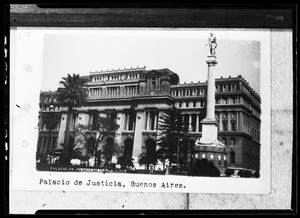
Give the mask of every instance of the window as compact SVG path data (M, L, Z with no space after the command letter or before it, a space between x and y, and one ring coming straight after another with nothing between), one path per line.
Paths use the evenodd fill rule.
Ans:
M189 107L189 102L186 102L186 107Z
M227 131L227 122L223 122L223 131Z
M236 131L236 122L232 121L234 122L231 122L231 131Z
M232 151L230 153L230 162L231 164L235 164L235 153L236 152Z
M184 124L185 128L187 128L188 130L189 126L189 114L184 114Z
M155 88L156 81L154 80L152 80L151 83L151 90L154 90Z
M196 129L197 115L195 114L190 115L192 116L192 125L191 123L192 128L192 132L196 132L197 130Z
M196 101L193 102L193 107L196 107Z
M129 121L127 122L129 122L128 129L130 131L132 131L134 127L135 115L135 113L131 113L127 116L129 117Z
M180 101L179 103L179 107L182 107L182 103Z
M235 138L231 138L231 145L235 146Z
M150 130L154 130L155 126L155 119L156 115L155 117L155 113L156 112L152 111L150 113Z

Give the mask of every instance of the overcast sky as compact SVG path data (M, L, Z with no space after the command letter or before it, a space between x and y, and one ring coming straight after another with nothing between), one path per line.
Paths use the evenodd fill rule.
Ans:
M216 54L218 62L215 72L216 78L241 75L249 82L251 87L260 94L261 52L261 40L265 35L264 31L254 31L244 30L234 31L201 29L203 30L191 29L170 29L164 30L156 29L152 30L146 29L141 30L133 29L89 29L85 30L79 29L63 29L44 32L44 37L42 79L41 91L56 90L62 77L74 73L82 75L89 75L90 71L136 67L141 67L146 66L146 70L168 68L179 75L180 79L180 83L204 81L207 79L207 65L205 61L210 52L206 45L210 32L214 32L218 43Z

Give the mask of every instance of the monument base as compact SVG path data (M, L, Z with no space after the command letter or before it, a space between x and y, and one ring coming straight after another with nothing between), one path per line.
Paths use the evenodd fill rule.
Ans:
M193 161L200 161L204 159L205 159L210 162L213 162L214 166L219 170L221 176L223 176L224 175L227 168L227 148L222 146L218 145L218 142L216 142L215 141L214 146L208 146L204 145L196 146L195 150L193 152Z
M217 146L219 146L220 142L219 143L217 139L218 133L218 122L214 119L205 118L201 123L202 123L202 135L201 139L196 141L196 145Z

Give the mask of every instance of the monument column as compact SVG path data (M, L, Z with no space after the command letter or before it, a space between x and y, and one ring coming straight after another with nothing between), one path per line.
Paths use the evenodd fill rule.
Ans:
M216 39L212 33L209 39L209 43L208 43L210 50L210 54L207 58L206 62L208 66L207 79L207 89L206 96L207 100L206 105L206 116L201 123L202 125L202 135L201 139L196 141L196 145L201 146L216 146L225 147L224 145L217 140L218 136L218 122L215 117L215 91L216 93L215 84L215 78L214 71L217 64L216 51L217 44L216 43Z
M195 142L196 147L195 148L194 153L196 157L196 160L205 158L210 157L214 164L219 170L222 175L225 171L227 167L224 159L220 160L219 157L228 155L227 154L226 146L218 140L218 122L215 117L215 91L216 93L215 84L215 80L214 71L217 64L216 56L215 56L217 44L216 41L216 36L215 38L212 32L209 40L210 54L207 58L206 62L208 65L207 91L206 94L207 101L206 106L206 116L201 123L202 125L202 137Z
M208 64L208 70L207 91L207 96L206 114L207 114L205 118L201 123L202 123L202 136L200 140L201 145L202 144L209 144L213 145L217 139L217 135L218 123L215 118L215 81L214 70L216 66L217 62L216 57L213 55L207 57L206 63Z
M214 70L216 66L217 62L217 61L215 56L208 56L208 58L206 61L208 65L208 76L207 95L207 115L205 119L206 120L212 121L216 121L215 116L215 81Z

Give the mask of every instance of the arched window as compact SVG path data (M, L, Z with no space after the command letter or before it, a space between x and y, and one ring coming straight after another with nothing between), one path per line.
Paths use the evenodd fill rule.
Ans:
M230 153L230 162L231 164L235 164L235 153L236 152L232 151Z

